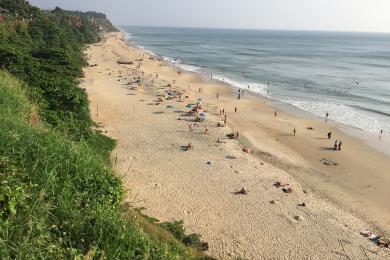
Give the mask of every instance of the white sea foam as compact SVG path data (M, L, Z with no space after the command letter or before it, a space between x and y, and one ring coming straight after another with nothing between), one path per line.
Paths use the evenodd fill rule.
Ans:
M186 64L179 63L178 66L180 68L186 71L193 72L200 72L201 68L200 70L200 67L195 66Z
M163 59L168 62L172 64L172 65L180 68L183 70L191 72L201 72L201 68L197 66L191 65L185 63L181 60L177 58L167 57L164 56Z
M319 102L296 100L287 100L285 99L280 101L291 105L302 110L309 112L320 117L324 117L329 112L329 119L342 123L346 125L350 125L369 132L373 133L377 133L382 129L386 132L390 132L389 124L390 122L386 122L387 118L383 117L383 119L373 115L369 112L360 110L346 105L338 104L327 102Z
M213 75L213 79L215 79L226 83L237 88L242 89L248 89L248 85L249 87L249 91L265 96L267 95L267 86L264 84L253 82L242 82L235 80L229 78L224 76L218 75Z

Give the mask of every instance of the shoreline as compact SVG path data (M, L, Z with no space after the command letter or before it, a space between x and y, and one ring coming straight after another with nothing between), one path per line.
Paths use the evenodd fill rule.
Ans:
M179 65L175 66L173 62L164 57L154 53L137 44L124 36L124 41L130 46L137 49L142 52L153 57L162 59L166 66L177 68L183 72L192 73L201 77L205 82L222 84L235 90L241 89L250 94L264 100L268 101L270 106L288 113L290 113L298 117L304 117L319 121L324 120L324 118L288 103L286 103L280 100L269 98L260 93L252 91L247 89L239 88L225 81L218 79L210 80L210 73L203 71L194 71L183 68ZM381 142L377 142L379 138L378 134L373 133L352 125L345 124L341 122L330 119L328 121L339 125L338 130L342 131L349 136L353 137L365 142L366 145L385 155L390 157L390 136L385 135L381 138ZM121 31L124 35L129 34L121 28ZM186 66L195 66L197 65L184 64L180 64ZM259 83L264 85L264 83Z
M120 34L111 34L101 46L93 46L88 50L90 62L100 65L96 68L87 68L85 87L91 102L91 111L99 110L99 115L94 117L95 121L101 123L110 136L118 140L118 146L114 154L118 157L117 171L124 179L125 186L130 189L129 200L136 206L146 207L147 214L163 220L183 219L189 231L201 233L206 241L210 242L212 254L221 257L245 256L251 258L277 253L284 257L294 255L298 257L318 257L323 254L332 259L331 246L338 247L337 237L343 237L365 247L372 246L358 234L360 229L376 226L386 227L387 218L390 214L388 205L377 204L369 205L379 197L386 198L388 191L381 189L389 180L383 173L388 163L386 158L354 139L340 132L335 123L330 122L324 127L323 122L297 117L285 111L278 110L278 118L273 117L274 109L268 102L247 94L239 101L235 100L236 93L226 85L204 82L200 76L185 72L179 74L177 69L148 58L148 54L125 44ZM204 106L209 115L203 127L208 126L210 133L206 135L199 129L192 133L188 131L185 121L177 120L185 104L174 100L167 100L161 105L147 105L174 79L173 89L180 89L189 96L188 101L196 100L199 95L196 90L203 87ZM332 144L317 137L326 136L329 127L334 131L334 135L342 137L345 148L340 152L318 149ZM362 157L369 161L369 165L381 179L374 184L375 195L368 186L362 192L360 180L372 182L373 177L364 175L367 166L356 165ZM369 220L372 225L362 222L321 197L329 198ZM116 60L123 57L133 60L139 59L142 55L146 57L139 68L116 64ZM289 183L294 189L293 194L285 195L271 185L278 180ZM223 144L215 144L215 140L233 130L241 132L239 140L227 141ZM214 122L221 120L217 112L223 107L228 114L228 128L216 128ZM127 85L125 78L134 76L143 79L140 85ZM190 139L195 149L188 153L180 151L180 145L186 144ZM249 188L249 195L240 197L231 193L243 187ZM295 206L302 201L307 202L309 213L303 213ZM255 150L253 156L241 152L242 146L249 146ZM283 243L283 248L274 242L280 239L290 241L291 245ZM374 218L381 223L373 223L367 213L384 218ZM322 157L331 162L337 162L337 166L323 164ZM292 127L297 128L297 136L291 136ZM310 248L312 243L318 243L319 249ZM238 107L238 113L234 113L234 106ZM168 103L176 109L167 108ZM221 97L216 101L217 92ZM305 129L310 125L314 130ZM262 237L266 230L267 237Z

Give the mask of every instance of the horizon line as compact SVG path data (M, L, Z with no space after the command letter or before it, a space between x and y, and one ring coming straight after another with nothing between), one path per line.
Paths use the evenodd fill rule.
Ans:
M265 31L298 32L317 32L340 33L352 33L375 34L390 34L390 31L355 31L339 30L317 29L316 30L312 29L282 29L260 28L242 28L220 27L208 27L186 26L181 26L159 25L135 25L137 24L130 25L132 24L124 25L126 24L119 25L118 23L117 27L129 26L132 27L138 27L161 28L184 29L195 29L228 30L235 30L258 31Z

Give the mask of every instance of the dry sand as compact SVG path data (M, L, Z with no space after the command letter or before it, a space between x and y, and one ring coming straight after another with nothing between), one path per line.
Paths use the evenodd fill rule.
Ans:
M118 175L122 176L128 195L128 200L134 207L145 207L145 213L162 221L183 220L188 231L201 234L203 239L209 243L209 254L222 259L241 257L252 259L385 259L390 257L389 249L380 248L359 234L360 230L371 229L383 234L390 230L390 190L389 157L367 146L364 142L349 136L339 130L340 125L297 116L281 110L262 99L246 92L242 99L237 101L237 91L223 84L203 81L197 74L182 72L155 59L139 50L125 44L122 33L108 34L103 41L90 47L86 52L90 63L98 66L85 68L85 80L81 87L86 88L91 103L90 107L95 121L100 123L109 136L119 141L112 155ZM187 127L195 117L185 115L187 102L196 102L199 96L203 97L202 109L207 111L209 117L192 131ZM184 91L180 103L178 98L164 101L157 105L157 96L170 88ZM277 181L288 184L294 192L288 194L272 185ZM218 113L223 107L227 114L227 127L217 127L216 123L224 120ZM344 143L342 151L330 150L336 138ZM239 139L228 139L225 134L239 130ZM116 64L118 60L134 60L134 65ZM246 195L233 194L243 187L250 192ZM252 155L241 151L245 146L255 149ZM328 131L333 131L332 140L323 139ZM186 152L181 147L190 143L194 146ZM132 83L136 77L140 77L141 84ZM297 136L292 136L293 127L297 130ZM274 110L278 110L278 117L274 117ZM304 201L306 207L297 206ZM234 114L234 107L238 107L238 112ZM204 133L206 125L210 133ZM306 130L309 125L314 130Z

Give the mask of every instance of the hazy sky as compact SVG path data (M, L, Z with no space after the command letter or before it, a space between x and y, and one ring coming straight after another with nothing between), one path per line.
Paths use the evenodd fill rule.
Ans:
M30 3L43 8L51 8L58 6L67 9L92 10L106 13L115 25L143 25L189 27L239 28L274 29L303 30L357 31L390 32L390 0L30 0Z

